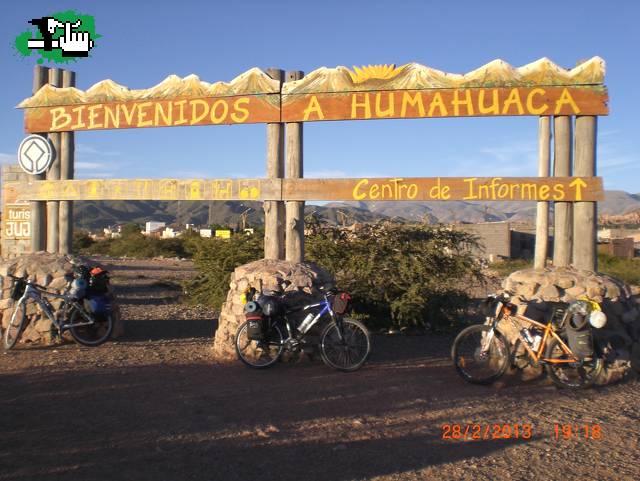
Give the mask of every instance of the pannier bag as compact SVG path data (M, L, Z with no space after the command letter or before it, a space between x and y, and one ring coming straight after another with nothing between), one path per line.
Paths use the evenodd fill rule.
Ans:
M264 324L262 316L259 314L247 314L245 317L247 321L247 337L249 340L260 341L264 339Z
M347 310L349 306L351 300L351 296L345 292L340 292L342 293L337 293L334 297L332 301L332 309L336 314L340 315L344 314Z
M568 307L569 307L569 303L563 302L548 302L547 305L551 307L551 321L555 327L560 329L563 328L570 314Z
M573 353L580 359L591 357L594 353L591 327L589 325L585 320L585 315L575 313L567 324L566 332L568 344Z
M108 292L109 282L108 271L105 270L99 267L95 267L90 271L89 282L89 288L91 292L96 294L100 293L104 293Z
M20 299L24 293L26 288L26 282L22 279L14 279L12 285L10 295L11 298L16 301Z

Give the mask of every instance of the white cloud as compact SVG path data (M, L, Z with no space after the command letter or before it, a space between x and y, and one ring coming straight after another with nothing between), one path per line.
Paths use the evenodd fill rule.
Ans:
M80 161L75 163L75 167L78 169L83 170L100 170L105 168L108 167L108 164L96 162L88 162Z
M5 164L12 163L16 163L17 161L17 154L0 153L0 163Z
M115 173L106 171L104 172L83 172L77 173L76 178L81 179L105 179L114 178Z
M332 170L327 170L311 171L303 173L305 178L343 178L348 177L347 173L341 170Z
M96 156L119 156L121 152L112 151L101 149L99 149L87 144L77 143L75 149L77 154L84 154Z

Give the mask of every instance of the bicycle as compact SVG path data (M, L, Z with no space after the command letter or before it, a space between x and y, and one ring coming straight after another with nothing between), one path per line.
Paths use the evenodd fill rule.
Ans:
M462 378L471 383L478 384L489 384L500 378L515 359L511 355L509 345L498 328L498 324L505 319L518 333L515 352L520 351L520 346L524 347L525 361L534 366L543 365L555 386L566 388L584 388L593 384L603 368L602 360L593 352L576 353L577 347L571 348L567 339L569 328L576 332L586 327L588 311L575 317L579 310L584 308L582 303L589 304L593 312L598 311L604 319L600 327L606 322L606 317L599 309L598 304L590 300L579 300L569 304L557 326L553 315L545 324L517 313L517 306L509 302L510 296L506 293L499 296L490 296L486 301L488 320L485 324L473 325L461 331L453 342L451 354L455 368ZM574 319L580 319L581 325L570 326ZM589 336L588 343L592 342Z
M97 316L85 309L83 299L69 292L74 278L67 276L67 286L63 295L47 291L45 287L37 284L25 277L9 276L13 281L11 296L16 303L8 325L4 333L4 347L8 350L14 347L21 335L26 324L27 315L27 302L31 300L39 306L42 312L52 322L52 333L60 338L65 331L69 331L74 341L82 345L91 347L100 345L108 340L113 330L113 319L109 310L103 315ZM56 310L46 297L63 300L60 308Z
M312 327L322 320L328 321L320 335L319 348L322 360L327 365L338 370L348 372L357 370L366 362L371 350L371 341L368 329L359 321L341 317L347 307L345 303L336 310L336 299L340 299L341 294L320 288L324 298L320 302L289 309L285 308L285 296L280 297L259 295L256 302L252 301L256 291L248 295L245 310L247 320L238 327L235 339L236 352L239 359L250 368L268 368L277 362L285 351L297 353L307 344L307 337ZM296 327L290 317L294 312L309 312L304 320Z

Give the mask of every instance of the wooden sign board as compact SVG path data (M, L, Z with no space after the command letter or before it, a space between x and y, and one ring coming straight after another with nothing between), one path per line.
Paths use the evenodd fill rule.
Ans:
M169 99L165 100L141 100L122 102L111 102L88 104L37 107L25 109L25 131L30 132L48 132L156 127L231 124L280 122L280 97L278 93L273 95L253 95L222 97Z
M5 204L5 210L3 214L3 240L26 240L31 239L31 212L29 203L13 203L11 204Z
M567 70L544 58L518 68L498 59L465 74L446 73L418 63L401 65L373 65L350 69L343 67L317 69L302 78L282 84L261 70L254 68L238 76L229 83L221 82L210 84L193 75L181 79L173 74L154 87L140 90L131 90L110 80L102 80L85 91L72 88L57 88L46 85L17 106L25 109L25 125L27 132L44 132L199 125L408 118L494 116L608 115L608 96L604 81L605 64L601 58L594 57Z
M206 180L194 179L190 180L176 179L111 179L107 180L54 180L35 181L28 183L5 183L5 190L14 191L18 199L35 200L225 200L260 200L264 198L276 198L280 196L281 186L279 180L259 179L212 179Z
M453 200L470 201L598 201L604 199L602 177L565 177L529 178L477 177L455 178L445 177L423 178L396 178L299 179L233 179L187 180L172 179L142 180L117 179L109 180L80 180L34 181L30 183L8 183L4 186L22 201L37 200L227 200L372 201L449 201Z
M597 177L504 178L500 177L482 178L477 177L457 178L446 177L426 178L395 178L327 179L283 179L283 200L389 201L543 201L596 201L604 199L602 179Z
M284 95L282 103L282 122L345 120L451 117L496 116L585 115L608 115L608 95L605 89L561 87L545 87L527 88L518 87L514 88L488 88L405 90Z

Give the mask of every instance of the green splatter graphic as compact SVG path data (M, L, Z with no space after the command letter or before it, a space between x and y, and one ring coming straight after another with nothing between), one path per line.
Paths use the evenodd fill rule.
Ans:
M26 31L17 36L13 46L18 55L23 57L27 57L35 53L39 56L37 63L41 64L46 60L54 63L65 64L70 62L74 62L85 57L62 57L62 49L53 49L47 52L42 49L33 50L28 48L28 39L43 39L40 32L34 25L34 31ZM89 57L91 57L91 51L96 48L97 43L96 40L103 37L95 32L95 21L93 16L82 14L73 10L68 10L45 15L48 17L52 17L61 22L74 22L79 19L83 23L73 32L88 32L91 38L94 42L93 48L89 51ZM52 39L57 39L64 34L64 29L58 28Z

